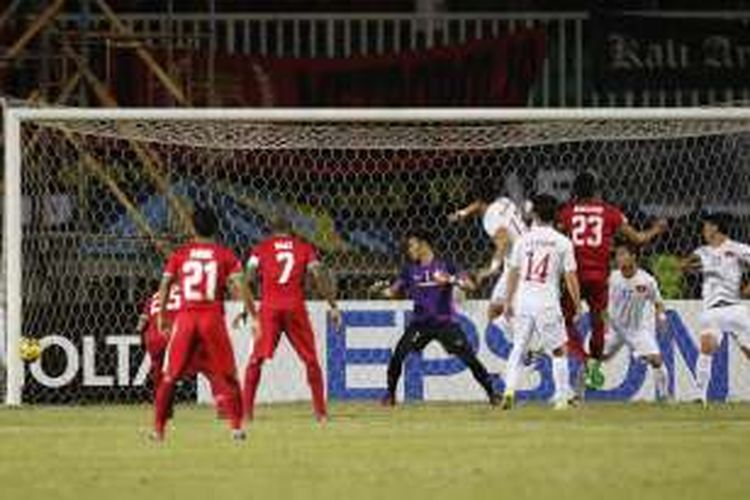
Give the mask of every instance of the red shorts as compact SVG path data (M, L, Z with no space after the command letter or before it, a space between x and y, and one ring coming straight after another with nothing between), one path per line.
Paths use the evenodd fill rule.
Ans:
M211 375L236 377L236 367L233 349L226 326L223 312L215 310L185 310L177 314L165 356L164 373L174 379L179 378L189 373L193 369Z
M609 289L607 280L584 280L579 277L581 299L587 303L589 310L593 313L605 313L608 307ZM572 301L566 289L564 294L563 303L565 315L572 317L575 313Z
M282 333L286 334L293 348L305 363L317 363L317 354L314 334L305 305L284 309L277 309L261 306L259 319L261 330L261 336L255 340L252 356L253 360L263 360L272 358L280 340Z
M148 328L144 333L144 344L146 351L150 358L152 370L162 372L166 352L169 341L168 337L160 333L154 326ZM199 346L192 354L188 360L184 375L189 376L195 375L202 372L204 373L208 370L208 366L206 353L202 346Z

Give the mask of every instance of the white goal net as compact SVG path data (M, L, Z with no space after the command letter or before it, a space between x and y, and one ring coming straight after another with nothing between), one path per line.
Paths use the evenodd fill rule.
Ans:
M447 223L447 214L479 196L506 195L520 202L536 191L550 192L562 201L569 197L572 178L583 169L598 172L605 198L622 207L632 224L641 228L657 217L668 217L672 229L644 251L643 260L658 276L670 298L696 298L696 282L675 270L674 257L687 253L700 243L697 213L706 209L729 213L734 237L750 241L750 110L508 110L328 110L123 110L11 109L6 112L3 288L5 295L8 403L128 402L145 400L149 393L140 340L133 331L144 299L154 291L166 251L190 235L186 214L192 202L212 206L220 215L222 240L240 255L267 233L268 218L277 211L288 215L298 232L315 244L336 278L340 297L349 300L368 299L368 284L393 275L402 262L400 237L407 228L418 226L431 229L439 251L472 271L488 263L492 250L478 223L458 225ZM18 354L20 337L40 338L45 349L38 363L24 364ZM196 389L191 382L182 387L182 397L192 398ZM478 291L473 298L486 298L487 288Z

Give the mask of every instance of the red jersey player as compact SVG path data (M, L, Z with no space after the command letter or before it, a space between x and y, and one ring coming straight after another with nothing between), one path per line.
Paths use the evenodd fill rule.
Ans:
M151 376L155 394L162 379L164 360L169 338L167 333L157 330L157 320L160 309L159 291L157 291L147 300L143 311L139 318L136 330L142 337L143 343L151 363ZM207 375L215 401L221 415L226 415L226 408L225 403L227 398L226 391L222 386L221 379L215 379L207 372L206 355L203 349L198 349L192 354L186 370L186 375L192 375L202 372ZM174 324L174 319L182 304L182 299L178 285L172 285L166 305L165 321L169 325Z
M254 403L264 361L273 357L281 335L285 333L292 346L305 365L308 383L311 389L314 412L318 421L324 422L327 416L322 373L316 351L314 335L305 305L304 283L307 272L311 273L318 288L326 298L331 308L332 320L337 329L341 320L331 284L324 276L314 246L291 234L291 224L281 216L275 216L271 223L273 234L252 249L247 262L248 273L258 271L261 283L259 322L261 334L255 339L253 352L247 367L243 396L245 415L251 421L254 414Z
M176 382L185 375L192 352L201 348L206 354L206 370L209 376L221 381L227 392L226 410L234 439L243 439L241 397L233 351L224 318L224 300L225 290L231 282L235 286L234 290L244 299L246 312L256 317L252 297L243 278L242 265L231 250L213 241L219 229L215 214L204 208L196 208L193 214L193 225L197 235L195 239L174 251L167 262L159 290L159 311L157 319L158 331L165 331L167 311L168 292L173 283L178 283L182 293L183 303L175 318L166 352L163 376L155 397L155 427L154 438L162 440Z
M592 319L592 333L590 341L590 359L586 366L586 384L594 389L603 385L603 375L600 368L604 345L605 323L608 300L608 280L610 268L610 251L615 236L619 233L632 243L640 245L648 243L666 230L666 222L661 220L646 231L639 231L629 224L623 213L616 207L604 201L598 196L597 177L591 172L583 172L575 178L573 188L574 199L563 206L558 215L558 222L564 232L570 236L574 246L582 297L588 304ZM568 335L568 346L572 355L582 360L587 358L573 321L575 311L567 294L562 301Z

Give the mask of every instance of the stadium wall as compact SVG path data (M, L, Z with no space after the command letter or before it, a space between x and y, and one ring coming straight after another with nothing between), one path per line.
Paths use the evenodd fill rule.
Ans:
M137 335L109 330L103 339L83 336L78 342L70 332L56 332L42 338L43 345L55 352L55 364L32 363L26 367L26 382L40 389L34 402L80 402L82 394L89 395L85 400L129 401L142 400L149 395L144 386L147 380L148 366ZM336 332L328 323L324 303L314 302L309 307L314 327L318 333L317 341L331 399L342 400L372 399L381 396L384 390L386 365L392 349L409 318L410 302L350 301L341 303L344 314L343 332ZM414 355L406 361L399 397L411 401L436 400L465 401L483 400L483 393L460 362L447 356L437 344L432 344L420 355ZM677 400L691 400L697 395L694 378L700 305L698 301L668 301L670 331L658 339L665 357L674 394ZM267 364L259 394L259 402L277 402L303 400L310 398L302 366L286 342L281 342L275 358ZM623 350L606 367L607 382L603 390L588 392L589 400L650 400L653 396L653 378L643 363L631 359ZM461 321L472 342L491 372L501 374L511 346L503 331L493 325L488 327L485 319L486 301L468 301L460 305ZM750 365L734 343L725 338L715 358L709 394L711 399L750 400ZM521 399L545 400L552 396L551 366L548 359L544 358L525 371ZM251 350L249 332L241 329L232 331L239 366L243 368ZM204 380L199 380L197 391L187 390L188 397L204 402L211 400ZM238 304L228 304L228 324L238 309ZM496 387L502 391L502 377L496 375Z

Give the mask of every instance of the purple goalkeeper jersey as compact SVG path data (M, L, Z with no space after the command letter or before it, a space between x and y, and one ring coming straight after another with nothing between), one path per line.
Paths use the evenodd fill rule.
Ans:
M418 323L437 324L451 323L455 321L455 312L453 296L453 285L441 285L435 282L433 275L437 272L443 272L455 277L459 272L454 265L439 259L434 259L426 265L416 264L411 264L404 267L393 287L395 290L405 293L414 303L412 322Z

